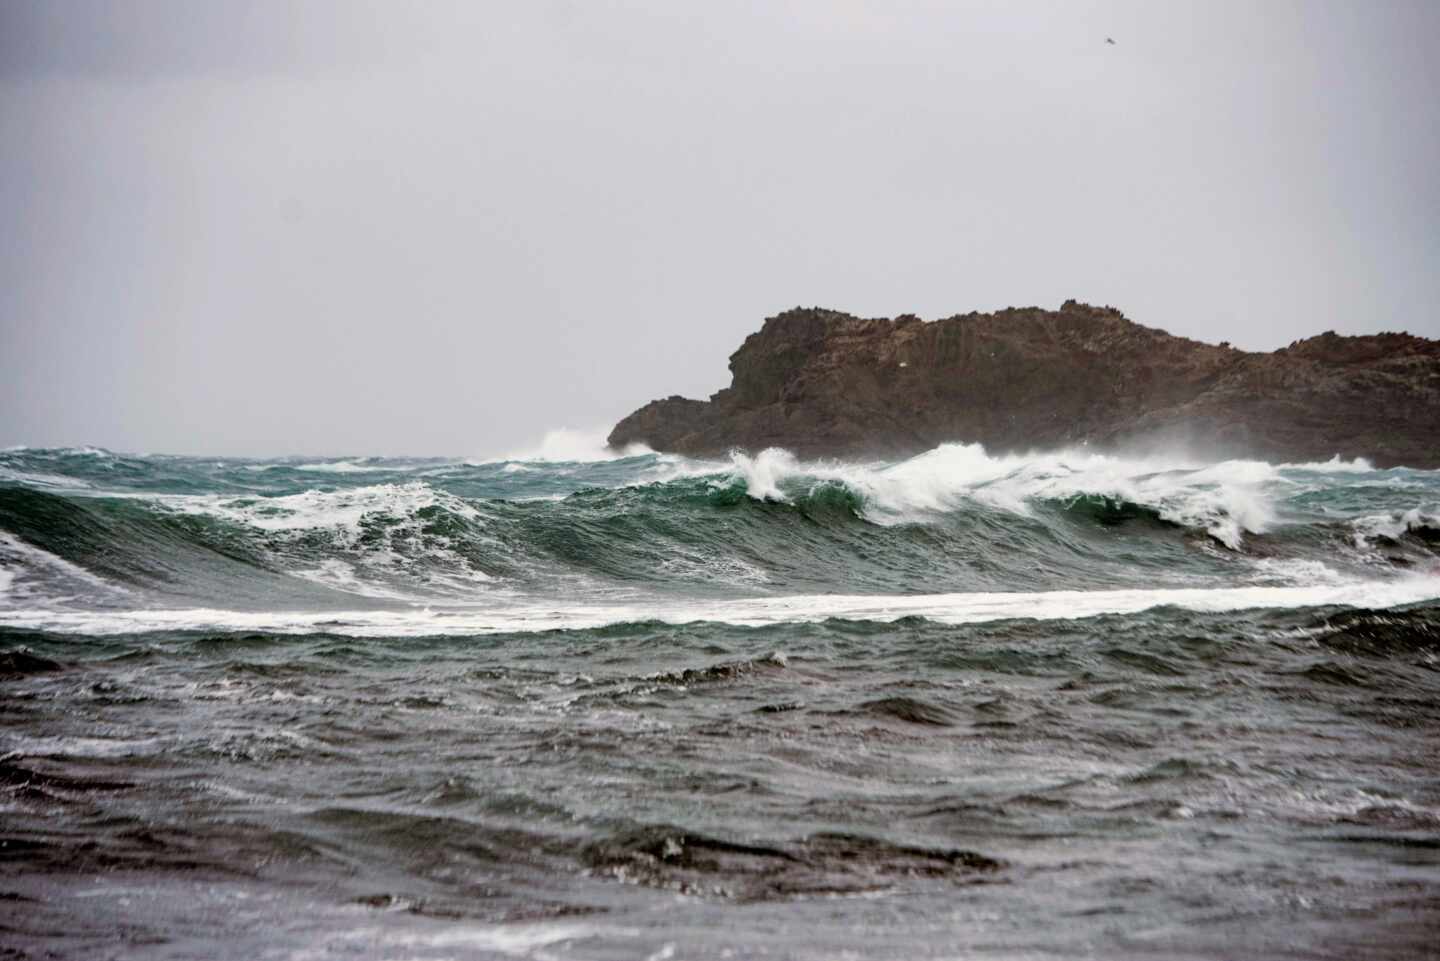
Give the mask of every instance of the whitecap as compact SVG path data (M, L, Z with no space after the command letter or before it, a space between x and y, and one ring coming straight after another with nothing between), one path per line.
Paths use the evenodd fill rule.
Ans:
M1262 558L1252 562L1253 569L1252 582L1263 584L1304 585L1336 585L1345 583L1347 577L1322 561L1302 558Z
M304 472L345 474L356 473L390 472L401 468L383 464L379 465L361 464L348 460L324 461L294 465L291 469Z
M347 531L359 536L361 519L371 514L406 516L426 507L438 506L473 521L479 520L479 513L463 500L417 480L404 484L385 484L331 491L311 490L296 494L272 497L221 495L149 495L144 498L177 512L215 516L263 530L274 532L327 528Z
M1275 493L1287 482L1275 467L1264 462L1237 460L1202 466L1181 460L1135 459L1074 450L1016 455L989 455L980 444L947 444L897 464L825 462L801 462L790 452L773 447L753 456L738 452L732 454L731 478L744 483L748 494L758 500L789 501L790 491L825 482L841 482L863 498L865 518L878 523L917 522L958 507L967 499L1019 515L1029 515L1037 502L1096 496L1153 508L1163 520L1204 530L1232 549L1239 549L1245 533L1263 534L1276 523Z
M1440 508L1433 508L1429 511L1416 507L1403 512L1394 512L1362 516L1351 520L1352 538L1357 548L1364 549L1373 548L1376 540L1381 538L1396 540L1412 530L1423 527L1440 529Z

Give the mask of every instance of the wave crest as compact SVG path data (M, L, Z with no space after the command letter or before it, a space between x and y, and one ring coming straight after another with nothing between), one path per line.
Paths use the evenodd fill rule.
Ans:
M711 596L888 593L1332 584L1348 578L1438 573L1440 473L1400 469L1362 474L1362 461L1291 465L1236 460L1204 465L1173 456L1119 456L1082 449L996 456L979 445L950 444L898 463L805 461L779 448L710 461L655 454L582 463L494 462L362 457L265 461L82 454L23 450L0 456L0 605L135 603L152 594L173 603L324 606L348 603L335 590L382 603L497 604L535 597ZM100 585L112 582L132 592L120 600ZM578 456L551 444L549 454Z
M800 461L788 451L772 447L752 457L739 451L731 454L733 476L754 499L790 503L824 483L842 483L862 498L864 518L880 524L922 522L971 502L1023 516L1032 516L1037 506L1049 503L1069 506L1079 499L1100 498L1117 506L1135 505L1179 526L1201 529L1234 551L1241 548L1245 534L1265 534L1276 522L1275 496L1287 483L1277 467L1258 461L1231 461L1200 467L1173 461L1134 459L1076 451L1025 455L991 455L979 444L948 444L895 465Z

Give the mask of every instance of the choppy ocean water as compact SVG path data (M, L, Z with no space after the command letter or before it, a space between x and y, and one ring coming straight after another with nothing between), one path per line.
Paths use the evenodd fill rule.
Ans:
M1433 957L1440 924L1440 472L1373 469L1361 460L1287 465L1064 453L999 458L955 444L897 464L800 463L778 450L709 463L647 453L596 461L395 459L261 460L126 456L92 449L0 451L0 947L22 958L652 958Z

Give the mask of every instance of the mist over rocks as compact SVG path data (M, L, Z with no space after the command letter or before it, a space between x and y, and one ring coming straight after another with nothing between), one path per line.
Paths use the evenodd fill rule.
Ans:
M650 402L618 422L607 439L612 448L643 442L658 451L710 457L734 449L787 448L802 457L902 457L949 442L980 443L993 452L1086 445L1104 449L1160 445L1181 446L1199 455L1301 461L1364 457L1379 467L1440 468L1440 342L1399 332L1352 337L1325 332L1268 354L1186 339L1135 323L1115 309L1070 301L1053 311L1034 307L958 315L928 322L912 315L868 319L822 308L796 308L771 317L730 356L732 384L703 401L674 396Z

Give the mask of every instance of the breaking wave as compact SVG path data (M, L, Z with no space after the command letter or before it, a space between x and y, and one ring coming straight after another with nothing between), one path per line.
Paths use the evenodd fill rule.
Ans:
M787 500L786 482L809 480L841 484L863 498L866 517L878 523L923 522L927 517L963 509L967 503L1032 517L1037 505L1048 502L1069 505L1084 501L1152 511L1159 518L1181 526L1202 529L1229 548L1239 550L1245 534L1265 534L1276 522L1275 494L1284 493L1285 469L1254 461L1230 461L1208 467L1162 461L1133 461L1091 453L991 456L979 445L946 445L895 465L802 464L786 451L773 448L753 457L738 453L732 456L736 471L745 479L747 493L756 498ZM1304 465L1297 470L1328 470L1332 465ZM1336 462L1337 469L1347 471L1349 467Z
M1065 598L1072 593L1110 597L1096 613L1210 597L1203 605L1271 602L1248 592L1309 590L1329 604L1402 585L1397 596L1421 596L1440 567L1440 476L1435 472L1375 469L1361 460L1300 464L1117 457L1082 451L993 456L977 445L946 445L900 463L805 462L778 448L707 461L636 451L582 460L568 439L541 445L562 460L291 459L267 461L131 456L88 449L0 451L0 605L17 624L25 611L75 615L88 611L294 611L303 624L320 624L326 612L419 607L439 618L413 621L429 630L493 630L528 623L588 624L659 617L750 618L745 606L789 605L795 617L855 616L845 597L898 598L878 608L905 614L913 598L969 598L921 605L915 613L968 620L994 606L989 597ZM993 616L1021 616L1025 604L1006 601ZM1276 594L1276 605L1309 603L1300 595Z

